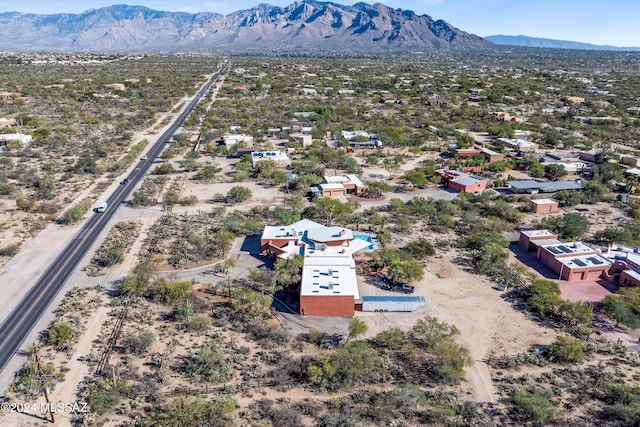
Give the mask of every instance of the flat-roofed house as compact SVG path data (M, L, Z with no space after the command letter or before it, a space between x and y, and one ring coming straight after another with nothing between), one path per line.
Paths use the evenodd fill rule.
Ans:
M321 183L319 185L322 196L331 198L334 197L342 197L346 196L346 190L345 186L341 183Z
M368 190L368 186L359 176L354 174L346 175L324 176L324 182L332 184L342 184L345 189L345 193L348 194L360 195L364 193Z
M252 164L253 166L262 161L271 161L275 162L278 166L288 166L291 164L291 160L285 152L281 151L263 151L259 152L251 152Z
M300 313L304 315L331 316L353 316L356 302L360 297L353 254L368 247L370 242L354 237L352 230L342 227L327 227L310 220L302 220L287 226L265 226L261 239L261 254L284 259L299 255L303 257L303 262L300 291Z
M519 246L520 246L528 251L537 251L538 247L542 245L555 244L561 243L557 238L557 234L547 229L542 230L526 230L520 231Z
M467 177L462 177L448 181L448 188L453 190L458 191L465 193L473 193L480 192L485 190L487 186L487 180L481 179L476 178L471 176L465 176Z
M564 243L539 246L537 252L537 258L554 272L558 274L558 278L564 279L568 281L589 280L596 280L604 273L608 272L612 265L612 261L602 256L598 250L582 242L570 242Z

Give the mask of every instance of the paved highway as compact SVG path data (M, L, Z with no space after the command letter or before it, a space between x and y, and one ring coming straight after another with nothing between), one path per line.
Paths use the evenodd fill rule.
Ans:
M105 212L93 214L74 238L49 267L23 299L17 307L0 326L0 373L20 348L25 340L72 273L111 219L117 209L151 166L152 162L162 151L165 145L173 135L182 125L195 106L230 64L227 59L216 74L201 88L193 99L167 130L161 135L157 141L147 153L148 160L140 162L129 176L128 184L120 185L107 199L108 206Z

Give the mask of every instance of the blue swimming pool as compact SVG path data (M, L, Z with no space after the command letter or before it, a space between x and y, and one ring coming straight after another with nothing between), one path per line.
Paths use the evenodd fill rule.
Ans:
M365 251L370 251L374 250L373 240L372 236L365 234L354 234L354 238L366 241L367 242L372 243L363 250Z

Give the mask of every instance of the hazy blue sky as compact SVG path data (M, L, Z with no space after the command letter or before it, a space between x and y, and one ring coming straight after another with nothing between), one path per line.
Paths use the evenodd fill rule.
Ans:
M640 0L381 0L390 7L412 10L419 14L427 14L436 19L442 19L463 30L482 36L498 34L531 36L618 46L640 46ZM183 0L179 1L169 0L0 0L0 12L13 11L32 13L80 13L88 9L123 3L146 6L158 10L194 12L206 11L227 14L237 10L247 9L262 2L281 6L290 4L294 0L239 0L231 1ZM342 0L335 3L354 4L354 0L346 1Z

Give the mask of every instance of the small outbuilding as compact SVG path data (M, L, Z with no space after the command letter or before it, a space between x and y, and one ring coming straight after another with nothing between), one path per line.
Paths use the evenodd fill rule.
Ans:
M535 213L540 214L551 213L555 213L559 211L559 202L552 199L549 198L545 199L532 199L531 201L534 205L535 209Z

